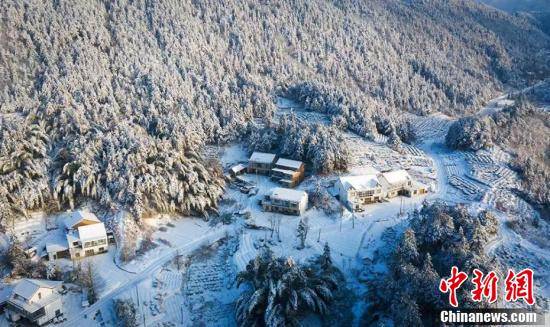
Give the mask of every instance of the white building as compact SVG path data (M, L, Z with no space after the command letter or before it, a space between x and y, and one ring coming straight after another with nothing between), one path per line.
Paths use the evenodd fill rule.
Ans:
M370 175L348 176L340 177L335 185L336 188L340 197L341 202L353 210L360 210L362 206L366 204L381 201L385 196L382 187L376 174L368 174Z
M67 235L67 240L70 256L72 259L76 259L97 254L106 252L108 249L108 243L107 234L103 223L96 223L96 224L81 226L68 232Z
M58 291L62 284L61 282L45 280L27 279L22 279L14 288L7 302L5 310L8 321L15 322L22 320L40 326L45 324L62 315L63 311L61 297Z
M413 196L427 193L427 186L413 179L406 170L399 170L382 173L370 168L368 174L356 176L346 176L340 177L335 185L342 203L352 210L361 210L362 206L369 203L377 202L400 195Z
M304 213L307 208L308 197L306 192L285 188L274 188L271 192L262 202L262 206L265 211L279 212L285 214L300 215Z
M54 260L60 258L68 257L72 259L77 259L105 252L108 250L108 245L109 241L104 224L92 213L83 211L77 211L65 220L65 226L66 232L65 239L57 240L52 241L46 244L46 250L48 254L49 260Z

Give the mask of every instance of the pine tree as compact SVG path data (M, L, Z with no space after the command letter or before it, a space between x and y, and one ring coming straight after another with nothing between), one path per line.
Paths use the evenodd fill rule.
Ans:
M320 257L320 264L321 268L325 271L327 271L332 268L333 264L330 251L330 248L327 241L325 244L323 248L323 252L321 256Z
M299 325L299 318L309 313L326 314L329 305L333 298L333 293L337 286L336 282L329 276L323 276L317 273L313 267L305 267L295 262L290 258L275 258L270 249L264 248L256 258L248 263L245 271L239 273L237 277L237 284L247 283L252 289L244 292L237 301L236 308L236 317L240 326L285 326Z
M300 244L299 248L302 249L305 247L305 243L309 230L309 226L307 220L308 219L301 219L298 225L297 230L297 236L300 242Z
M118 299L114 301L115 312L119 320L122 324L122 326L127 327L135 327L139 326L137 319L137 311L136 306L131 299Z

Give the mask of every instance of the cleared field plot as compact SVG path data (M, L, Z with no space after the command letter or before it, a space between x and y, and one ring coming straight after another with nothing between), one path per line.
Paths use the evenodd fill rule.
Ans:
M403 144L402 146L406 153L412 156L417 156L421 157L425 156L425 154L422 150L415 146L406 144Z
M526 202L520 198L510 191L505 189L492 189L486 193L482 200L482 202L502 212L519 216L530 217L535 216L535 210Z
M276 113L275 119L284 114L294 113L299 120L306 123L312 124L317 123L327 125L329 125L331 121L329 116L321 113L310 111L306 111L302 109L290 108L280 108Z
M369 166L381 171L395 170L400 169L410 169L411 175L416 175L421 182L430 183L435 179L435 172L433 160L426 155L423 151L413 146L407 145L408 150L403 153L399 153L389 148L383 144L369 141L364 138L349 132L344 134L351 156L349 171L353 174L361 174L361 170Z
M432 139L441 139L445 137L449 128L452 123L453 122L443 115L434 115L426 117L412 115L408 116L414 128L416 133L419 140Z
M472 181L459 176L449 176L449 182L450 184L464 193L474 198L481 198L482 194L484 193L485 189L481 187L477 184Z
M509 168L492 165L477 165L473 164L472 167L472 178L490 187L495 188L508 188L514 186L517 179L517 174Z
M465 152L464 155L467 161L472 164L474 163L481 164L485 164L490 165L494 164L492 157L487 154L474 154L469 152Z
M454 176L458 176L462 174L462 170L458 165L459 161L457 157L453 155L447 155L443 156L443 164L445 168L446 173L449 177Z
M217 247L200 252L196 255L189 257L190 264L186 272L182 289L185 299L186 308L192 325L201 326L201 325L214 326L235 326L233 302L236 298L238 291L234 288L235 270L231 256L235 251L236 242L231 239L225 241Z
M386 144L388 141L388 137L384 135L380 134L376 134L374 138L374 141L377 143Z

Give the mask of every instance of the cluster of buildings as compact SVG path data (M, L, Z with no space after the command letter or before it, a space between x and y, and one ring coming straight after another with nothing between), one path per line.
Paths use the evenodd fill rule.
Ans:
M251 156L249 160L247 169L248 173L262 174L271 176L271 179L275 180L281 185L288 188L293 188L299 184L304 178L305 166L301 161L292 160L283 158L279 158L274 154L258 152L254 152Z
M278 158L275 154L259 152L253 152L246 167L242 163L230 168L230 173L235 176L245 172L270 176L270 178L282 186L274 188L270 191L270 194L265 196L261 203L263 210L292 215L300 215L307 209L308 197L306 192L293 189L304 179L305 167L304 163L300 161L283 158Z
M238 164L230 169L230 173L235 176L246 172L256 174L268 175L281 186L273 189L264 198L261 202L263 210L295 215L300 215L307 209L308 197L306 192L292 189L303 180L305 168L304 162L282 158L278 158L275 154L259 152L254 152L249 159L248 165ZM380 172L372 168L367 168L363 175L352 175L339 177L335 185L336 193L341 203L353 211L362 211L365 204L380 202L401 195L410 197L427 193L428 187L412 178L405 169L384 172Z
M405 169L398 170L382 173L374 169L370 168L368 174L353 176L343 176L339 178L335 186L341 202L351 210L356 211L362 210L363 206L370 203L379 202L399 195L410 196L421 195L428 192L428 187L412 178Z
M41 326L51 322L59 322L63 320L62 287L62 282L58 281L35 279L21 279L14 287L6 285L0 287L0 314L5 313L7 320L18 325L36 325ZM110 243L114 243L114 235L106 229L104 224L93 213L85 211L74 211L63 222L63 232L58 238L46 242L45 248L49 260L54 260L62 258L78 259L106 252Z
M0 290L0 310L4 311L9 322L25 325L36 325L41 326L53 321L57 321L62 320L63 310L62 298L60 293L63 282L57 281L30 279L22 279L12 288L5 287Z
M84 211L75 211L64 221L64 238L46 243L46 250L49 260L55 260L61 258L79 259L101 253L107 252L109 243L114 243L114 235L106 230L105 225L92 213Z

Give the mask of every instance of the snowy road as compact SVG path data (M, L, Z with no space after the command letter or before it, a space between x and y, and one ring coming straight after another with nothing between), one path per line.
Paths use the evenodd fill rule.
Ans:
M194 240L177 248L174 248L152 262L147 268L136 274L129 274L129 280L119 287L109 292L103 296L95 303L89 307L81 311L78 316L72 317L63 323L62 326L76 326L81 320L83 316L90 316L116 297L130 290L147 278L166 263L173 259L178 252L181 254L188 254L206 243L211 243L224 237L228 231L228 227L224 225L224 227L214 231L209 232Z

